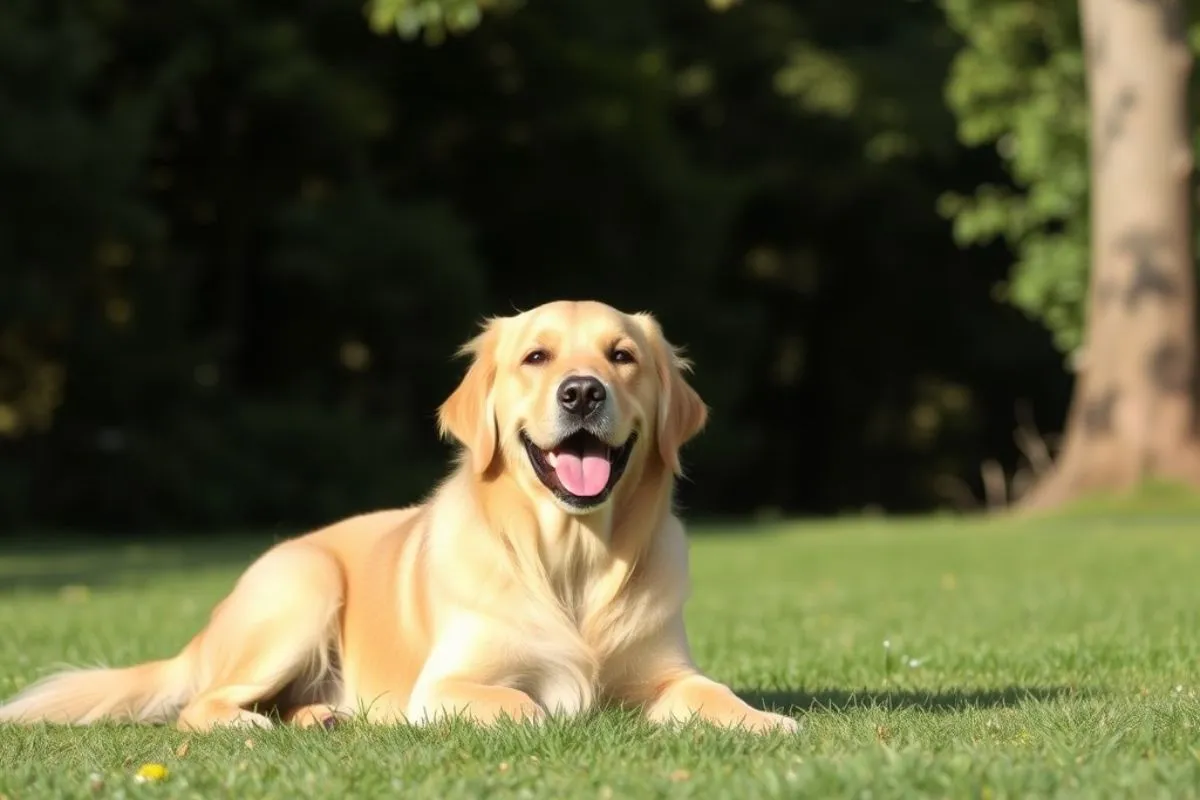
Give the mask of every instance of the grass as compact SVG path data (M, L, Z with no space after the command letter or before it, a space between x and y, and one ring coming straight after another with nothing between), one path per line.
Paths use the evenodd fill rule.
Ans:
M765 796L946 797L1200 797L1200 517L1191 512L1171 516L1109 508L1041 522L855 521L706 532L693 538L694 597L687 612L696 656L711 673L757 703L790 709L806 723L801 735L760 738L699 727L659 731L612 711L536 731L515 726L488 732L457 724L427 730L375 729L353 724L329 732L293 730L189 736L170 728L0 729L0 794L14 800L38 797L611 797L684 796L744 798ZM211 544L164 544L138 548L28 547L0 556L0 694L7 695L57 661L126 663L171 653L188 639L263 540ZM133 774L145 762L165 763L171 775L159 783L138 785Z

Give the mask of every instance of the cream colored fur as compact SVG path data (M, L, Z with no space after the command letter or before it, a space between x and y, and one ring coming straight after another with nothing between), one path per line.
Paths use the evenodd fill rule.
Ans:
M680 447L704 426L707 409L684 378L685 366L650 315L626 314L596 302L556 302L511 317L495 319L464 350L473 360L461 384L439 411L441 430L464 445L463 456L453 473L422 505L354 517L273 547L249 567L203 628L175 658L122 669L70 671L51 676L0 707L0 721L84 724L107 718L157 722L174 720L185 730L240 724L271 726L266 710L303 725L356 714L378 723L419 722L458 712L485 724L502 717L530 720L581 713L603 700L641 708L651 720L666 722L694 717L759 731L796 729L795 720L753 708L698 670L689 650L682 612L688 592L687 544L683 527L671 508ZM564 434L556 399L562 379L579 375L594 376L608 388L606 436L614 447L636 435L626 470L603 505L581 511L560 499L536 474L520 433L538 447L552 448ZM533 349L546 357L530 364Z

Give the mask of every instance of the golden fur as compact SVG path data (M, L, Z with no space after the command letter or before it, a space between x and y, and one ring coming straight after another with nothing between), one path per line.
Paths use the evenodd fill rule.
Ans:
M626 314L595 302L555 302L514 316L494 319L463 350L472 360L464 379L439 410L440 429L463 445L463 457L447 480L422 505L353 517L271 548L248 568L199 634L175 657L121 669L72 670L48 677L0 707L0 721L85 724L105 718L166 722L197 731L230 724L272 725L264 710L300 724L324 723L340 715L363 715L373 723L417 722L459 712L485 724L502 716L536 721L551 713L576 714L603 700L640 708L655 722L699 718L758 731L797 728L792 718L757 710L699 671L690 654L682 613L689 587L684 528L671 509L680 447L705 425L707 408L684 378L685 365L649 314ZM607 389L602 438L613 447L629 442L628 466L600 505L582 510L559 497L536 473L526 445L552 448L565 434L560 394L565 377L597 377Z

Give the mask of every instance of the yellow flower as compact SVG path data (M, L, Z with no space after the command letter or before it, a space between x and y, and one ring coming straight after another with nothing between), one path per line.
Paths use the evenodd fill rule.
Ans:
M135 776L135 780L141 783L161 781L167 778L169 774L168 770L163 764L155 763L148 763L142 765L138 770Z

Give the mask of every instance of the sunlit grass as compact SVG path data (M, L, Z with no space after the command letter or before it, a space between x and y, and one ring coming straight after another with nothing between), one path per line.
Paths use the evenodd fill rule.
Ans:
M80 796L244 797L693 796L742 798L763 796L1104 797L1200 797L1200 518L1188 510L1158 517L1138 508L1137 513L1075 515L1043 522L865 521L705 532L693 538L694 593L688 615L696 656L711 673L757 702L790 709L806 723L800 736L762 738L698 728L674 732L654 729L627 715L609 712L535 731L516 727L486 732L461 724L427 730L379 729L353 724L329 732L290 730L189 736L170 728L0 729L0 794L13 798ZM268 539L126 548L23 547L0 558L0 694L9 694L57 661L125 663L172 653L191 636L245 563ZM166 780L138 785L135 772L148 761L168 767Z

